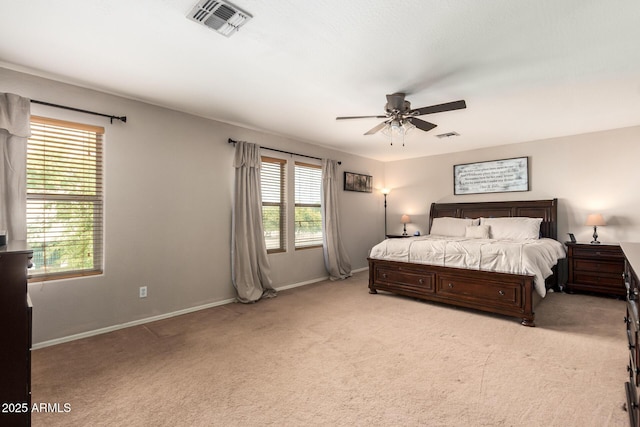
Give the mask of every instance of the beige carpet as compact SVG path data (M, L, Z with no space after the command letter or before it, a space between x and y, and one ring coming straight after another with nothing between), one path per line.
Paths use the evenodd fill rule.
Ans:
M69 413L33 413L33 426L457 426L627 426L624 388L628 355L624 325L625 301L583 295L551 294L537 307L537 328L525 328L515 319L490 315L386 294L368 295L366 271L345 281L319 283L282 292L276 298L251 305L231 304L141 326L34 351L32 380L33 402L70 403Z

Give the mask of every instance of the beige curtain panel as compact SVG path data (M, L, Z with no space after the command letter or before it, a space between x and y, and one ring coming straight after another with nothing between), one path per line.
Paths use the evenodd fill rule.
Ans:
M351 262L342 241L339 220L338 189L337 183L339 178L337 167L337 161L328 159L323 159L322 164L322 175L323 179L322 198L323 243L325 265L331 280L344 279L351 276Z
M30 100L15 94L0 93L0 230L7 230L7 240L26 240L26 170L27 140L31 136L30 125Z
M262 210L260 176L261 159L260 154L260 146L238 140L235 147L234 165L235 169L235 178L234 201L232 219L232 280L237 293L237 300L244 303L254 302L264 297L275 297L277 292L272 288L271 270L264 238L262 219Z

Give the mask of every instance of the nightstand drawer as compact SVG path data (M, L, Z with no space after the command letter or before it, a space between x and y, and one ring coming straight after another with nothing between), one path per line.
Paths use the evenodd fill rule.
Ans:
M573 258L573 268L578 271L584 271L601 272L606 273L619 274L621 278L624 271L624 262L610 262L592 259L577 259Z
M615 246L600 246L594 245L590 246L586 245L578 246L573 248L572 252L573 258L587 258L598 259L609 258L618 259L622 261L624 260L623 254L620 248Z
M622 275L600 274L596 272L580 271L574 271L573 278L575 283L589 285L595 285L614 288L618 290L626 290Z

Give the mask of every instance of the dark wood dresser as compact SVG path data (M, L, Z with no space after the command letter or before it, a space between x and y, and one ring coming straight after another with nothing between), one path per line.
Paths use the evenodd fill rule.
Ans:
M619 244L598 244L566 242L568 250L568 264L569 274L566 288L567 292L581 291L620 296L626 296L626 289L622 275L624 271L624 254Z
M0 425L5 426L27 426L31 424L31 312L31 305L27 290L27 269L30 265L33 252L27 247L26 242L16 241L0 247L0 343L2 349L0 353Z
M621 244L625 258L625 268L624 279L627 292L627 307L625 320L628 339L629 357L629 363L627 367L629 374L628 380L625 384L625 388L627 401L627 410L629 414L630 424L633 427L640 427L639 391L640 385L640 342L638 341L640 326L640 321L638 309L640 290L640 283L637 272L640 271L640 243L623 243Z

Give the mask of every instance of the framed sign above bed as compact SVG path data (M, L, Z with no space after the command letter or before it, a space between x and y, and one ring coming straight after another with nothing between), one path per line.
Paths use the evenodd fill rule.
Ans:
M528 157L514 158L481 162L454 165L454 195L486 193L509 192L516 192L529 191L528 161Z

